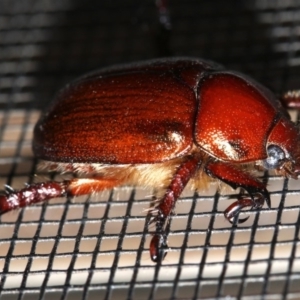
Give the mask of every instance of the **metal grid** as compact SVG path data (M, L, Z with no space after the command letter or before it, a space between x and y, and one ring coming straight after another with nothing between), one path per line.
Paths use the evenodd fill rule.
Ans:
M177 206L170 227L169 245L171 249L162 265L154 265L149 258L148 249L151 236L147 230L146 209L150 206L152 190L124 188L106 192L93 198L58 199L1 216L0 245L0 299L222 299L300 299L299 207L298 202L300 189L299 182L265 174L271 196L272 208L249 212L250 219L245 223L234 228L225 221L222 213L227 206L234 191L226 190L220 196L215 185L198 195L186 190ZM46 180L50 175L36 171L36 163L31 153L32 129L41 109L49 102L57 90L71 79L87 71L108 65L145 59L169 54L202 57L222 63L230 68L247 73L279 93L285 90L299 87L300 61L300 2L296 0L284 1L170 1L169 6L172 27L169 36L168 31L161 35L158 12L153 1L121 1L0 0L0 186L7 184L19 189L26 182ZM169 47L159 48L157 42L170 38Z

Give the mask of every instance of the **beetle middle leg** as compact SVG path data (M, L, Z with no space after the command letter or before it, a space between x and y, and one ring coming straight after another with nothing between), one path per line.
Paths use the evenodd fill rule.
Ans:
M164 195L159 204L151 213L157 213L151 223L155 223L156 227L156 230L150 244L150 254L152 261L157 262L163 260L166 254L167 244L167 235L165 231L166 223L169 219L171 215L174 208L176 202L186 185L197 170L200 166L202 162L195 154L195 156L191 155L188 159L181 164L173 176L171 181Z
M268 192L264 184L249 174L240 170L229 164L217 161L211 161L205 166L205 170L208 175L219 179L230 186L235 189L240 187L247 191L251 198L242 197L232 204L226 209L224 213L225 217L228 221L232 223L234 219L239 213L243 209L247 207L254 208L261 208L265 201L269 208L271 204L270 201L270 197ZM242 223L248 219L248 218L244 219L240 219L238 223Z

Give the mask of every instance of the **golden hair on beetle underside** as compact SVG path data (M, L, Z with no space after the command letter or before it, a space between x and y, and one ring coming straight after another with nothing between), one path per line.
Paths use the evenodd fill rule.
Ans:
M42 169L46 169L50 171L62 173L73 173L77 174L79 178L113 179L117 182L116 186L138 186L148 188L148 187L156 189L156 197L161 198L168 187L178 168L188 157L184 156L179 158L174 159L163 162L151 164L140 164L112 165L92 163L61 163L45 161L42 161L39 166ZM210 158L208 155L202 152L198 152L197 155L202 162L199 168L189 181L186 188L200 192L208 189L210 183L214 182L218 182L218 189L220 192L228 190L228 185L224 184L219 180L211 177L206 174L204 167ZM253 168L253 163L247 164L235 164L236 168L240 169L244 172L250 172Z

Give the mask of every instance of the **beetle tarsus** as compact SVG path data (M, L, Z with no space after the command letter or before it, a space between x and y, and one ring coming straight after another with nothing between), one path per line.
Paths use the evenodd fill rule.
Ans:
M252 201L253 201L253 208L261 208L264 204L265 203L267 204L268 208L271 208L271 202L269 193L266 188L259 188L247 187L249 186L245 187L242 186L243 189L247 191L250 196Z
M167 235L165 231L165 228L166 218L161 211L162 210L157 209L157 215L152 219L151 223L155 222L156 226L156 230L151 240L149 249L150 251L150 256L152 261L157 263L163 261L163 260L167 254L168 247L167 242Z
M155 209L156 216L152 217L149 223L149 225L155 223L156 228L155 233L152 238L151 240L149 249L150 253L151 260L154 262L158 262L163 260L167 254L168 247L167 242L167 235L165 231L165 228L166 218L160 209L158 208L159 209Z
M150 243L150 256L152 261L157 263L163 261L167 254L167 251L169 248L166 241L167 237L163 234L155 234L152 239Z
M256 209L260 209L263 205L265 201L265 198L261 195L255 198L242 198L233 203L224 211L224 215L227 220L231 223L235 223L235 219L244 208ZM247 221L249 217L244 218L240 219L238 218L237 223L241 224Z

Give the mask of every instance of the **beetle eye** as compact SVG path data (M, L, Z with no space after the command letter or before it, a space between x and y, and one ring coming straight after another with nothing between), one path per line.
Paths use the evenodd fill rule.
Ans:
M275 145L271 145L267 148L268 158L263 161L263 164L266 169L274 169L278 168L284 163L285 159L285 154L283 150L279 147Z

